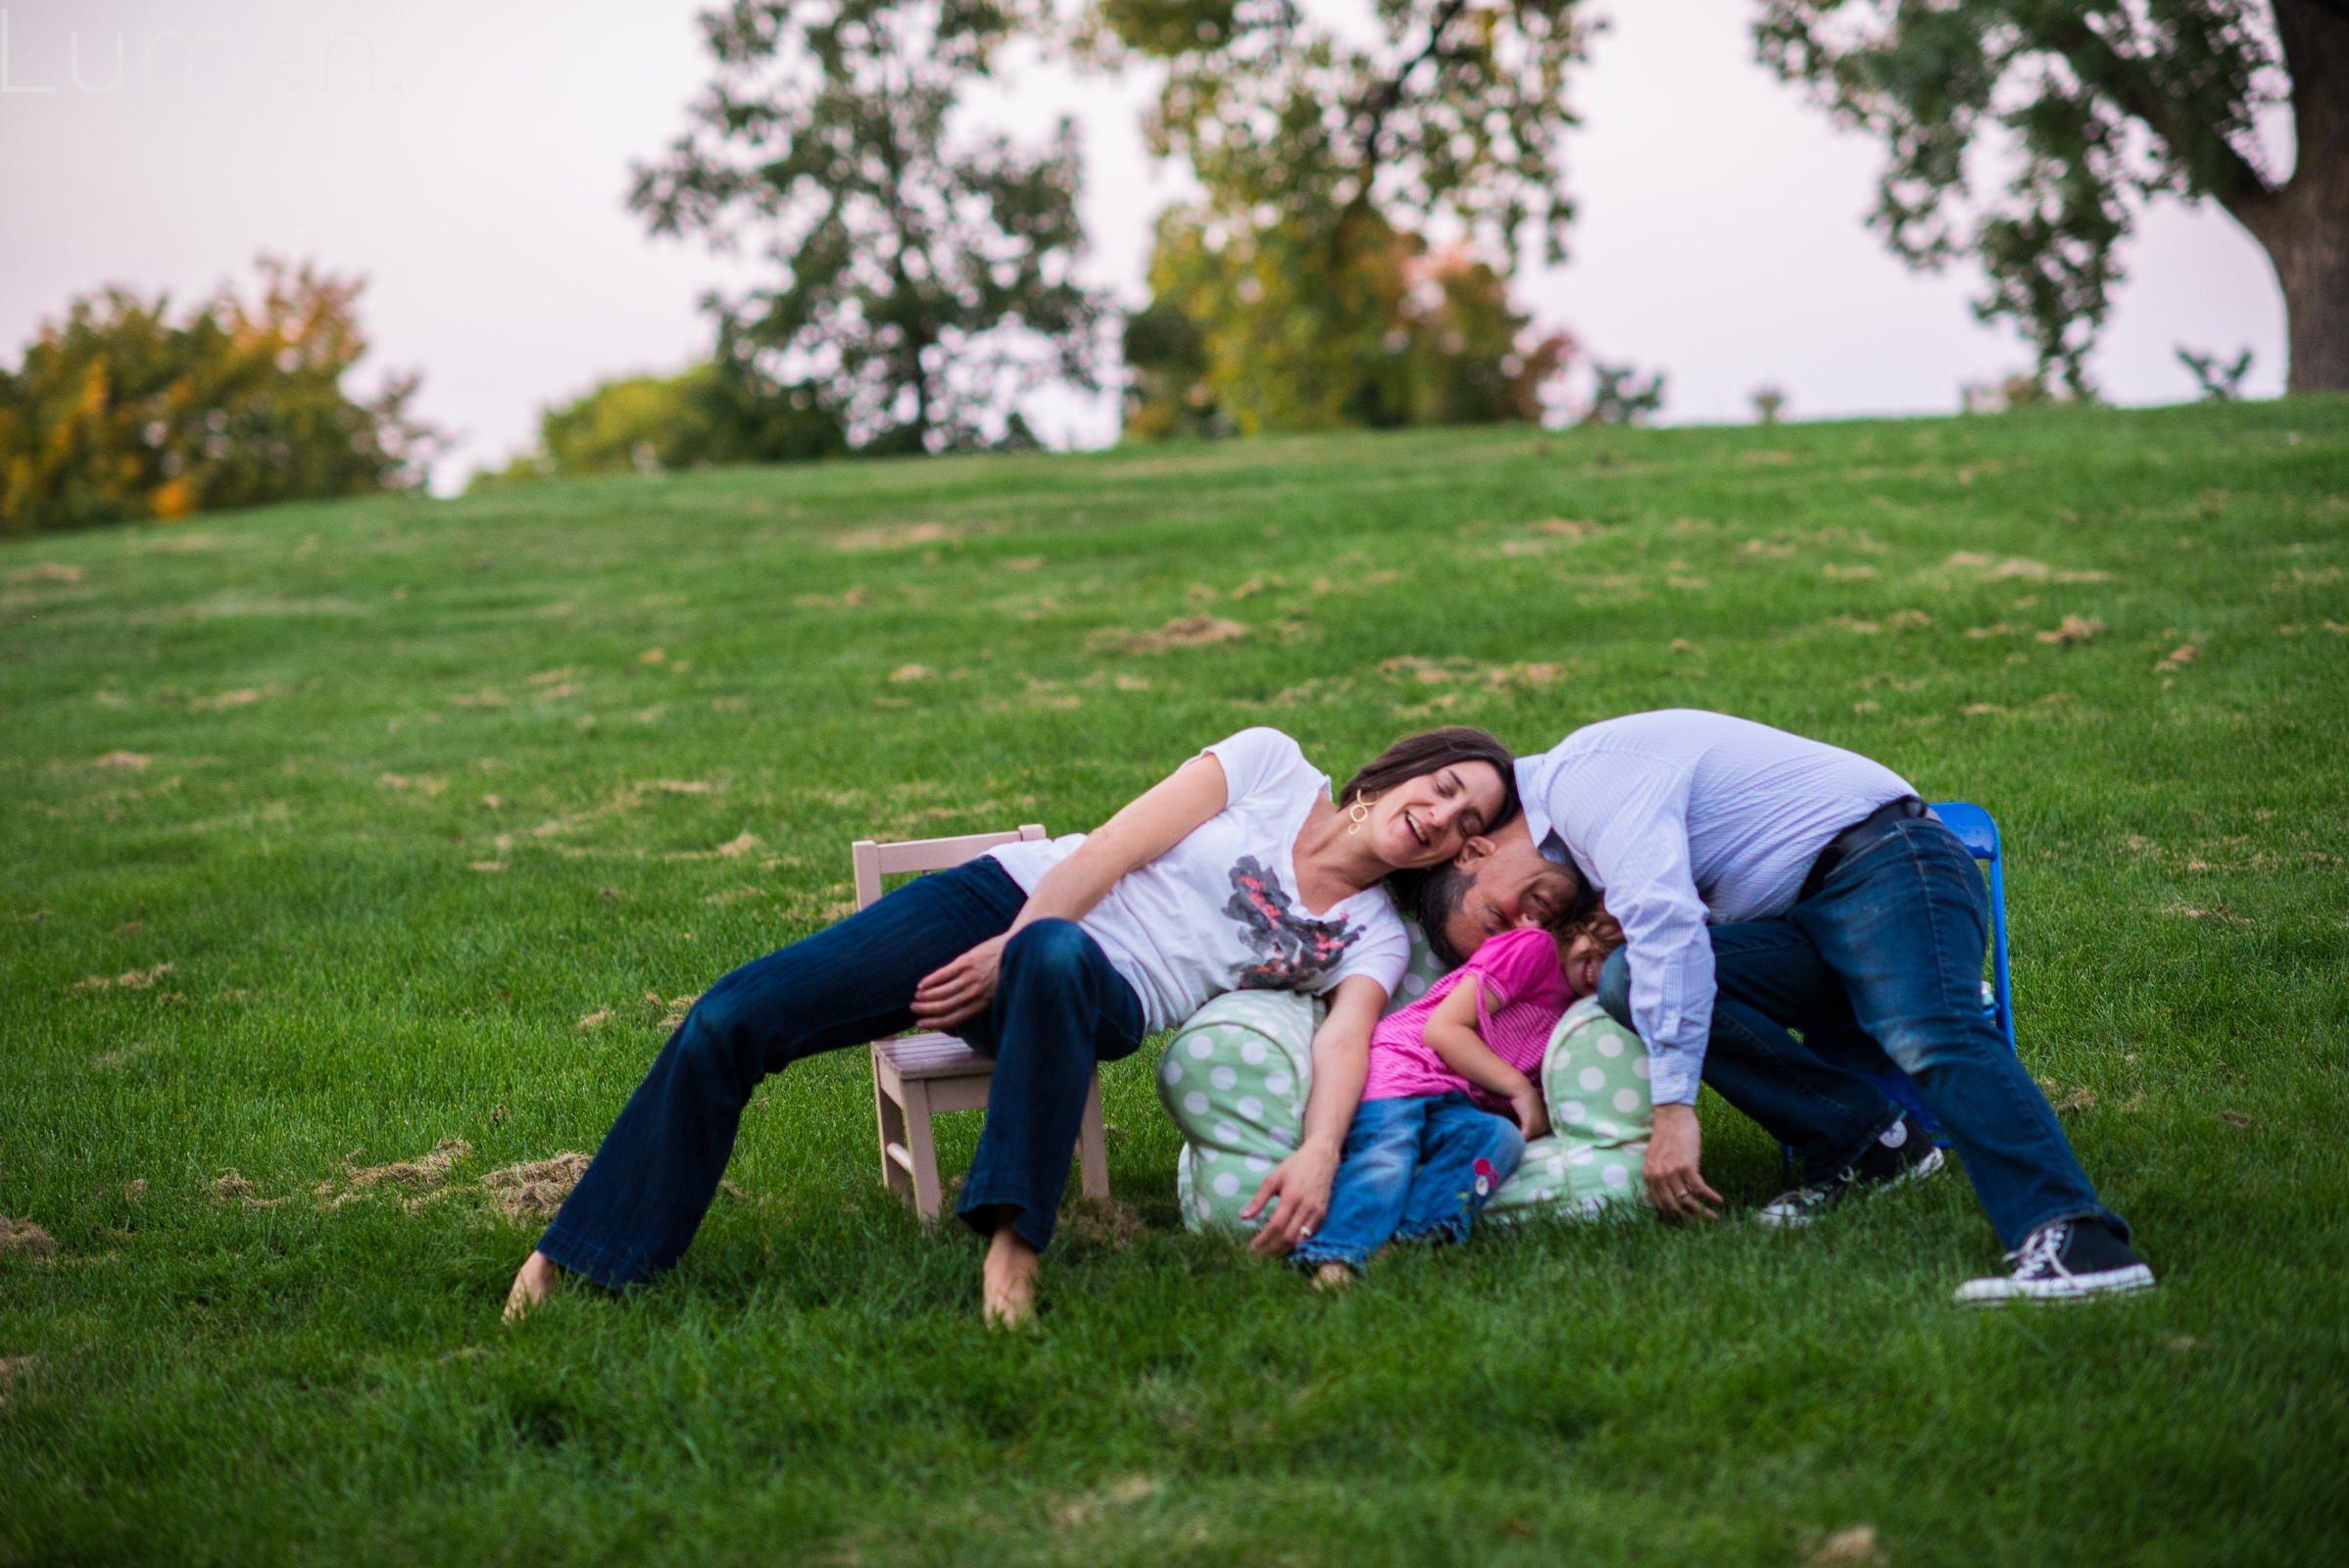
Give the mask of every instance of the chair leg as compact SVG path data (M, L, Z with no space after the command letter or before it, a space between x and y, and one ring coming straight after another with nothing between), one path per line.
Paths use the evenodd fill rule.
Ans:
M1083 1193L1088 1198L1106 1199L1110 1191L1106 1162L1105 1130L1101 1088L1097 1071L1090 1083L1078 1139L1078 1155Z
M884 1087L876 1063L873 1084L879 1144L881 1174L885 1188L904 1194L911 1188L911 1178L889 1154L891 1144L905 1146L906 1121L903 1108L891 1099Z
M1989 864L1987 880L1993 918L1993 963L1995 999L1999 1014L1999 1023L2010 1052L2017 1052L2002 864L1994 859Z
M905 1117L907 1149L913 1168L911 1174L915 1214L925 1227L935 1227L940 1219L942 1192L933 1134L929 1085L919 1079L905 1082Z

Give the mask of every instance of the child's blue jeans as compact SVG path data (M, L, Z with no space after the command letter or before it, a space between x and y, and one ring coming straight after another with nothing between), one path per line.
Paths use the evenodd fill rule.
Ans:
M1330 1210L1320 1228L1292 1251L1292 1261L1303 1267L1336 1261L1358 1269L1391 1239L1465 1241L1474 1218L1494 1190L1516 1169L1525 1146L1517 1125L1479 1106L1465 1094L1456 1092L1438 1097L1371 1100L1358 1105L1345 1145Z
M734 970L706 991L655 1061L538 1247L556 1263L615 1290L674 1263L691 1241L714 1196L752 1092L764 1077L813 1054L858 1045L908 1028L913 991L923 976L1010 926L1026 896L998 862L984 858L916 879L837 925ZM957 1210L976 1228L992 1233L999 1210L1010 1209L1013 1229L1041 1250L1052 1238L1095 1064L1131 1054L1144 1034L1144 1005L1097 943L1074 922L1042 918L1023 928L1004 948L993 1004L954 1032L995 1060L987 1118Z

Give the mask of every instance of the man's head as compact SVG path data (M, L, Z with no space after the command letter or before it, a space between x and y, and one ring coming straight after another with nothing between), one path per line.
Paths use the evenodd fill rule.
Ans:
M1473 838L1453 861L1429 875L1419 892L1417 913L1438 959L1455 967L1478 949L1488 937L1511 929L1538 926L1555 930L1588 916L1597 898L1572 867L1547 860L1534 845L1526 818L1521 815L1489 834Z

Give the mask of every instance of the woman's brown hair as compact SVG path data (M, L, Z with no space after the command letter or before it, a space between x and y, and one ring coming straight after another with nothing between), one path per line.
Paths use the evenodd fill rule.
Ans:
M1483 762L1494 768L1504 789L1501 808L1482 826L1488 833L1513 819L1520 810L1512 752L1494 736L1472 726L1447 726L1400 737L1344 784L1335 803L1343 808L1358 799L1368 800L1409 779L1435 773L1444 767L1470 762Z
M1501 808L1483 827L1487 834L1512 820L1521 810L1515 777L1513 753L1493 735L1470 726L1447 726L1400 737L1344 784L1335 800L1342 809L1358 800L1368 800L1400 783L1465 762L1484 762L1497 770L1503 791ZM1410 912L1419 906L1433 868L1416 868L1393 871L1384 881L1398 909Z

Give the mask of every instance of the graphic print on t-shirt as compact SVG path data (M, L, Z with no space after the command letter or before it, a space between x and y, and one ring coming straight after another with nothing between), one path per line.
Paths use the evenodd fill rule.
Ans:
M1275 875L1251 856L1243 856L1231 869L1233 895L1223 912L1244 925L1244 939L1260 959L1241 969L1239 989L1302 990L1335 967L1346 951L1363 935L1361 928L1349 929L1344 919L1318 920L1293 911L1291 900Z

